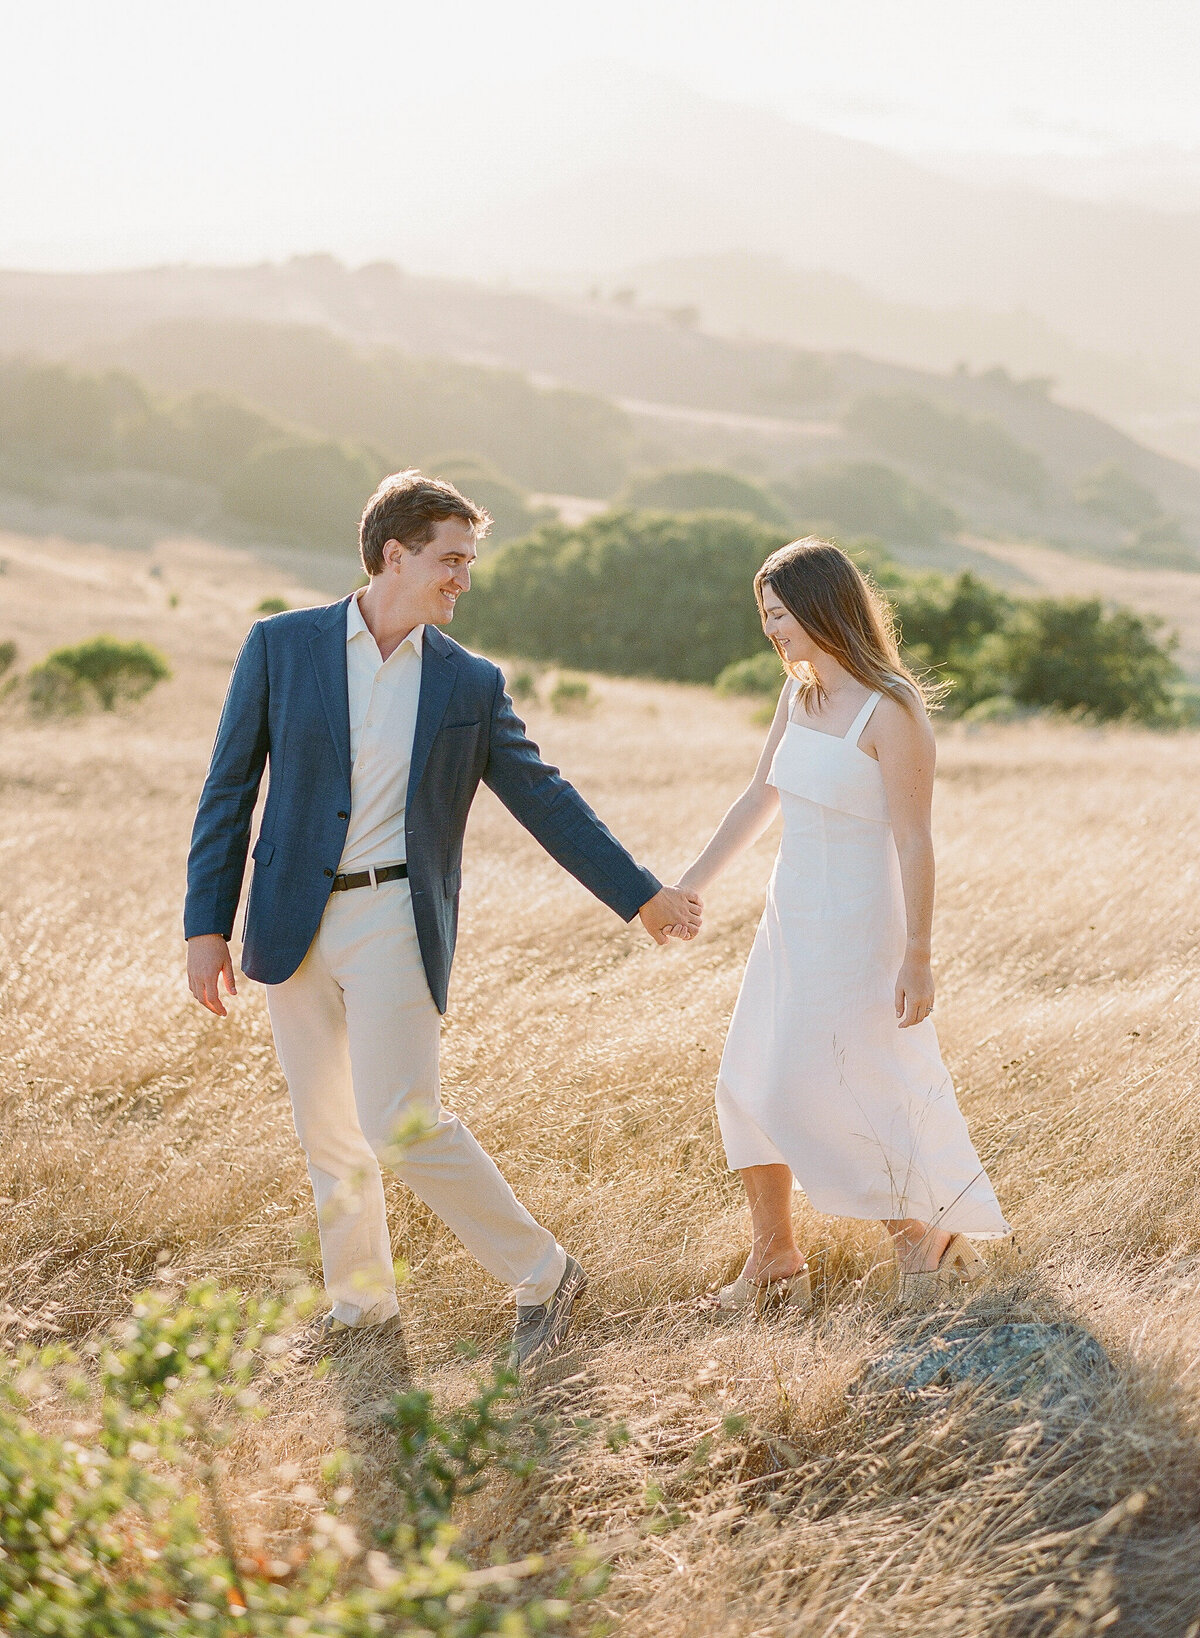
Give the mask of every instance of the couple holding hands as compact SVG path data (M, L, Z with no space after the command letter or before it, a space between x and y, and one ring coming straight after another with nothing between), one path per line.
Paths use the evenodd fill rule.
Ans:
M266 986L269 1015L316 1201L325 1286L333 1303L322 1333L389 1326L398 1312L380 1163L392 1168L517 1300L512 1359L519 1368L542 1360L563 1341L587 1273L529 1213L469 1130L440 1104L439 1037L455 944L464 824L481 779L561 865L627 922L637 916L656 943L699 931L704 888L783 811L782 843L724 1050L715 1097L729 1165L743 1174L752 1222L752 1245L741 1274L715 1298L727 1310L811 1303L808 1273L793 1234L790 1199L797 1184L821 1212L884 1221L895 1241L902 1298L921 1302L985 1266L968 1241L1009 1233L969 1137L934 1033L930 941L934 881L930 818L935 747L919 682L903 665L885 609L850 559L829 542L800 540L771 555L754 580L762 623L789 673L755 775L676 887L666 887L631 857L572 786L541 757L512 708L499 668L444 636L490 518L450 484L410 471L387 478L365 506L359 534L367 587L332 605L276 614L253 625L234 667L192 833L185 914L189 987L218 1016L236 983L229 949L260 782L271 765L244 927L243 971Z

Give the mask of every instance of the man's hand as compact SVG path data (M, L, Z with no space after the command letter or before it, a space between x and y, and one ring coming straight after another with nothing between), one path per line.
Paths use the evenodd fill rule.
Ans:
M192 937L187 942L187 973L189 987L193 995L203 1006L220 1017L227 1017L227 1010L219 995L217 982L223 975L226 994L237 995L233 964L227 941L222 935L211 934Z
M664 887L640 909L639 916L644 927L657 944L665 945L672 936L685 940L691 939L700 930L703 905L699 895L676 888Z

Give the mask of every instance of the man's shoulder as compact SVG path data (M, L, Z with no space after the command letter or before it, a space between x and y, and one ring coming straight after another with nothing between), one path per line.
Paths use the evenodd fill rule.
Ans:
M285 610L265 616L256 622L268 642L287 642L312 635L341 616L344 621L345 598L330 603Z
M427 627L425 640L446 657L453 660L460 672L468 676L472 681L494 688L498 677L502 677L501 668L493 661L472 651L448 636L440 629Z

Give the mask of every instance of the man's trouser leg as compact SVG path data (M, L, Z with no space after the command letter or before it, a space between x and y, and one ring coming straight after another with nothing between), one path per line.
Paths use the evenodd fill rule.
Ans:
M496 1166L461 1121L441 1108L439 1065L440 1021L421 962L406 880L332 894L316 937L297 973L280 985L266 986L272 1028L316 1200L324 1274L335 1316L350 1324L382 1320L397 1311L379 1160L405 1181L491 1274L513 1288L519 1303L538 1304L552 1295L566 1266L563 1250L518 1201Z

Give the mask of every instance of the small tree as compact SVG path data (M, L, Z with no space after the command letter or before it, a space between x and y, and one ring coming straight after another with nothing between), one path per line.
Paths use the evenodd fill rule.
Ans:
M172 673L162 653L141 641L123 641L102 635L73 647L59 648L28 673L27 681L31 705L41 713L50 714L79 711L94 698L106 712L114 710L118 704L138 700Z

